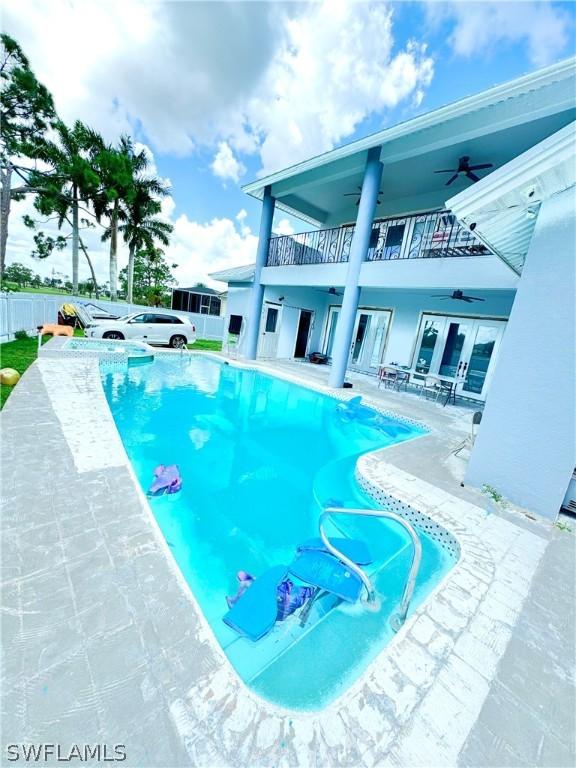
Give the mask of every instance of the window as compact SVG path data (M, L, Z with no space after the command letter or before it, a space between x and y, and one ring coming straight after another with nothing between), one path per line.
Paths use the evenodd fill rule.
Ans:
M166 315L150 315L148 322L159 324L178 324L182 322L180 319L174 316Z
M267 313L265 331L271 333L275 333L278 315L278 310L274 308L268 307Z
M129 322L132 323L147 323L151 321L147 319L151 316L146 314L140 314L132 318Z

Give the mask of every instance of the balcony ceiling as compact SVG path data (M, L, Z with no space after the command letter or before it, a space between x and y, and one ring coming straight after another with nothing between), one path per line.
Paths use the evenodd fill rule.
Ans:
M325 228L355 221L357 209L355 197L345 197L346 193L359 191L368 148L380 145L383 170L381 203L377 208L377 218L445 208L448 199L472 186L468 179L460 177L447 188L448 174L434 174L435 169L456 168L461 155L470 155L470 164L493 163L493 168L477 172L481 178L489 175L574 120L574 94L576 90L575 61L569 60L419 117L246 186L245 191L260 199L265 186L269 184L280 208L312 224Z

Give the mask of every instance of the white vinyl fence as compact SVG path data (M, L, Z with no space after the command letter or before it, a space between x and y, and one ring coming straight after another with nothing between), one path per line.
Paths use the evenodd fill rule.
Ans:
M139 305L64 295L23 293L0 293L0 343L13 339L16 331L25 331L31 335L37 334L37 327L46 323L57 323L58 309L64 303L92 304L118 315L123 315L139 311L154 311L154 308ZM179 311L176 314L188 316L195 326L198 339L222 340L224 328L224 318L220 317Z

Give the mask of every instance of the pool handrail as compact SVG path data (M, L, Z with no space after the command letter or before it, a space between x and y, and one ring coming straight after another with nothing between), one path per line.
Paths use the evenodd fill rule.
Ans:
M362 568L348 558L335 547L331 543L324 530L324 523L330 515L343 514L385 518L396 522L408 532L413 544L412 561L400 604L399 610L390 619L391 626L396 631L401 627L405 620L413 594L422 556L422 546L419 538L413 526L405 519L393 512L387 510L333 507L329 507L324 509L320 516L319 526L320 536L327 550L347 566L361 579L367 592L367 606L378 608L376 592L370 579Z

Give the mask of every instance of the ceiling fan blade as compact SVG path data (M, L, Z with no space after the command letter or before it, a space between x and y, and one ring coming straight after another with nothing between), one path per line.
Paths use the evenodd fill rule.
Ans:
M434 173L453 173L457 170L455 169L446 169L442 170L435 170Z
M477 175L473 173L469 170L466 174L467 177L475 182L479 181L480 179Z
M448 186L452 184L458 177L458 173L456 172L448 181L446 184L446 186Z
M343 196L358 196L361 194L357 192L355 193L343 193Z
M484 169L488 168L493 167L493 163L484 163L486 164L481 164L470 166L469 166L468 170L471 171Z
M472 303L473 301L474 300L470 297L464 296L463 297L459 297L459 300L463 301L467 303Z
M469 296L466 297L466 298L472 301L485 301L485 299L484 298Z

